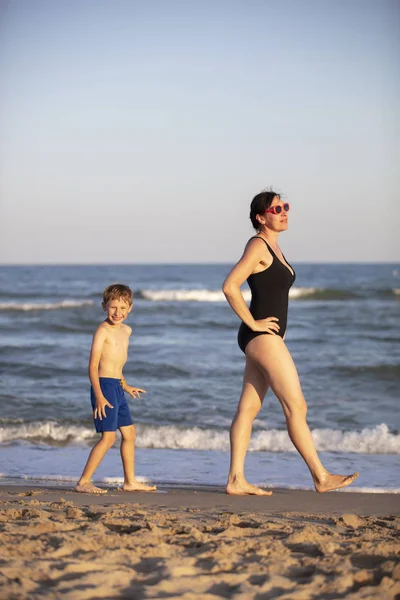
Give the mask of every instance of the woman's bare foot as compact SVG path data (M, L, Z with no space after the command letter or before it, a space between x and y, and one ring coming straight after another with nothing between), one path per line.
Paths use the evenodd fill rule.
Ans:
M128 492L141 491L148 492L152 492L156 490L156 485L149 485L140 482L135 479L129 483L124 483L122 490Z
M75 491L80 493L101 494L106 494L108 490L100 488L96 486L90 482L86 482L84 483L78 483L75 487Z
M349 485L360 475L357 471L351 475L346 476L340 475L336 475L328 473L322 480L318 482L314 479L314 483L316 491L320 493L326 492L338 489L345 487Z
M243 478L235 478L231 481L228 480L226 487L226 493L230 495L247 495L268 496L272 495L272 491L267 491L257 486L250 484Z

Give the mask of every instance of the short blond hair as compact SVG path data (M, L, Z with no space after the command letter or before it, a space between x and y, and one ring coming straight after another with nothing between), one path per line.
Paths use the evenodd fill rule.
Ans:
M132 305L133 299L133 293L131 289L127 286L122 284L112 284L107 286L103 293L103 304L106 305L113 300L124 300L127 304Z

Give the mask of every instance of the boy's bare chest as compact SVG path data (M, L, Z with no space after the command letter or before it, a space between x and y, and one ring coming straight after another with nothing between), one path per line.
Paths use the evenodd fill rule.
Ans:
M118 355L125 355L127 354L129 339L127 335L123 333L119 334L114 334L108 337L106 343L106 347L108 351Z

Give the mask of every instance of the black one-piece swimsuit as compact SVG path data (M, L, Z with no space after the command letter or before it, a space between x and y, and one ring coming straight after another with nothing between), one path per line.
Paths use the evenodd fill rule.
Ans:
M280 329L277 335L283 338L285 333L287 324L288 302L289 290L295 280L295 273L293 268L289 265L292 269L293 273L280 261L266 241L262 237L250 239L262 239L266 244L273 258L272 264L265 270L250 275L247 280L252 295L249 309L255 320L264 319L270 317L277 317ZM256 332L251 330L247 325L242 322L238 332L238 342L240 349L244 352L247 345L252 339L260 335L269 334L266 332Z

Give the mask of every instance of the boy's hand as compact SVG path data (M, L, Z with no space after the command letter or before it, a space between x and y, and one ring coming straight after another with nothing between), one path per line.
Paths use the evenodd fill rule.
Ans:
M146 392L144 389L138 388L125 384L124 388L123 388L125 392L126 392L134 398L140 398L140 394L143 393L145 394Z
M113 409L113 405L110 404L104 396L103 395L100 399L96 398L96 406L94 410L94 418L99 418L97 419L102 420L103 416L105 419L106 417L105 407L107 406Z

